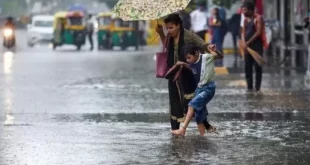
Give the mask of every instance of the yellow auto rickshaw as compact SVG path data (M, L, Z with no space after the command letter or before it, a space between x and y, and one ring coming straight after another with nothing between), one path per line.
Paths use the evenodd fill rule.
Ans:
M114 26L112 18L112 13L99 13L97 17L98 26L97 37L98 45L98 49L100 50L104 48L105 49L112 49L112 30Z
M71 12L59 12L55 14L54 23L54 30L53 47L54 51L58 46L66 45L64 44L71 45L75 45L77 48L77 50L80 50L83 45L85 44L86 38L86 19L84 13L79 11L73 11Z
M112 29L112 46L120 46L122 50L126 50L128 48L126 47L134 46L137 51L139 48L138 37L137 30L138 26L137 22L131 21L123 21L122 19L118 18L114 18L113 21L114 25Z

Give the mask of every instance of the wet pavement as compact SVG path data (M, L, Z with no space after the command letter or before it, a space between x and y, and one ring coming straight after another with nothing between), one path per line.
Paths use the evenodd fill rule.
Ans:
M262 164L266 165L277 164L310 164L310 86L304 77L304 73L292 70L268 70L264 75L262 94L246 93L244 75L239 71L226 75L217 75L217 89L215 97L208 106L209 112L209 119L218 129L219 134L209 134L204 137L199 137L193 121L189 127L187 136L183 138L171 137L169 123L167 81L154 78L154 62L153 58L156 48L147 48L143 51L129 50L125 52L117 51L89 52L86 47L80 52L76 52L73 47L66 47L53 51L45 45L27 49L25 41L21 39L20 44L15 53L2 52L0 84L1 91L0 98L0 165L56 165L60 164L71 165L83 164L88 165L111 164L203 164Z

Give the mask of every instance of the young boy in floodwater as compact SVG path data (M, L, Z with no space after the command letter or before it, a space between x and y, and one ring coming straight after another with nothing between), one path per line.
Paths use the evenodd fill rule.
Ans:
M216 128L212 126L208 128L205 127L204 122L207 118L208 112L206 106L208 102L212 99L215 93L215 89L216 87L213 78L215 74L214 68L215 64L215 60L223 58L222 53L216 50L216 46L214 46L209 49L210 53L202 54L201 55L200 48L195 45L195 43L189 43L185 48L185 57L188 63L183 62L179 62L176 64L185 67L183 68L191 69L197 84L197 89L196 87L194 98L190 101L188 106L188 110L184 124L179 130L173 130L171 134L184 136L187 128L195 112L195 117L200 135L204 135L206 128L208 132L215 132Z

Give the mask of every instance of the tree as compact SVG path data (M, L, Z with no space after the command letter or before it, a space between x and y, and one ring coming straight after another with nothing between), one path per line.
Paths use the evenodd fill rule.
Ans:
M233 3L234 3L239 0L212 0L213 4L220 5L222 3L223 3L225 7L229 9Z
M111 8L115 7L113 6L119 1L117 0L98 0L98 2L105 3Z

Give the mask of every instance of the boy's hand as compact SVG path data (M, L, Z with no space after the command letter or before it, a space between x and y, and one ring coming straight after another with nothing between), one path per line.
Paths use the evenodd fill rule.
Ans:
M217 49L216 45L215 44L211 44L210 46L209 44L209 49L212 51L216 51Z
M215 52L217 49L215 44L209 44L208 47L209 52L212 53L210 52Z

